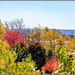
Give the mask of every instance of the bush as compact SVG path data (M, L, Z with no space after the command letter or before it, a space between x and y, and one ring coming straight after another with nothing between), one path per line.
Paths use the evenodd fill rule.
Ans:
M35 66L34 68L35 64L36 63L31 60L31 55L28 55L25 62L24 60L21 62L15 63L16 58L17 60L17 55L14 49L14 51L12 50L10 51L7 49L8 50L4 49L5 50L0 49L0 74L40 74L40 70L39 72L37 72L34 70Z
M56 72L54 73L53 71L53 74L68 74L71 72L72 68L72 59L69 51L68 53L65 45L64 45L62 46L58 49L56 49L56 51L59 57L59 61L60 65L59 66L57 69L57 73Z
M2 27L1 19L0 21L0 40L3 39L3 38L5 34L5 32L8 27L9 26L4 27L6 28Z
M5 32L8 27L6 25L6 28L2 27L2 24L0 20L0 50L9 49L9 45L6 41L4 42L2 41L5 34Z
M71 74L75 74L75 58L72 62L72 67Z
M53 55L52 49L49 49L47 53L49 59L50 57L51 59L52 53Z
M0 42L0 49L4 50L7 49L5 50L9 49L9 45L6 41L4 42Z
M23 60L22 62L15 63L16 57L17 59L17 55L15 51L16 50L13 50L9 51L8 46L9 45L5 42L4 42L1 40L3 37L2 33L0 33L0 37L1 35L0 40L0 74L40 74L40 72L37 72L34 70L35 62L34 63L31 59L31 55L28 55L27 59L26 57L26 61ZM2 32L2 28L0 25L0 29Z
M15 62L22 62L23 57L25 59L27 56L27 48L26 43L22 42L22 44L21 42L19 46L18 42L16 42L16 44L14 46L13 50L16 50L17 55L18 54L17 58Z
M56 68L58 67L59 63L58 64L58 59L54 58L52 59L47 61L45 66L42 67L42 69L46 71L51 72Z
M29 44L31 45L28 46L28 52L31 53L32 59L33 60L35 61L38 67L37 69L41 69L41 68L45 63L46 57L45 52L46 54L46 50L41 46L39 42L35 42L34 44L33 42Z
M18 31L8 31L5 35L3 39L3 41L7 41L8 44L9 42L10 48L13 48L13 46L16 42L17 40L19 44L22 42L23 42L23 34L21 33L16 32Z

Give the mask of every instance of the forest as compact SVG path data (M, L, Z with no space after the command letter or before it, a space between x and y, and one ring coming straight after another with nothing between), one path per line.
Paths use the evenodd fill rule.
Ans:
M61 34L61 31L56 29L52 30L52 31L47 27L45 27L41 29L41 27L36 27L34 28L30 31L29 29L25 29L21 30L24 26L23 24L23 20L22 19L20 20L15 20L11 22L5 22L5 24L2 24L1 20L0 23L0 74L75 74L75 35L69 36L66 34L65 33ZM16 28L17 30L17 31L15 30Z

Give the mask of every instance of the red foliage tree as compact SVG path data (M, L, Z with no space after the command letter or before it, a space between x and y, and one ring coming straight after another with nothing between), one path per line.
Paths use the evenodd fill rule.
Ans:
M58 59L54 59L56 58L49 60L47 60L49 61L45 63L47 64L40 69L46 70L50 72L51 72L56 68L58 67L59 63L58 64Z
M19 45L22 41L23 43L23 34L21 33L16 32L18 31L8 31L5 35L3 39L3 41L7 41L9 44L10 45L10 49L14 47L13 46L18 40Z

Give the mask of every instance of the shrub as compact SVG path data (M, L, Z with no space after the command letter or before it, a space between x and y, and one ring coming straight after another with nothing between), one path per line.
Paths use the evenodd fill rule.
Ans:
M0 42L0 49L3 49L1 50L7 49L5 50L9 49L9 45L6 41L4 42Z
M55 68L57 68L59 64L58 59L52 58L54 59L48 60L49 61L45 63L47 64L40 69L42 69L46 71L52 72Z
M68 53L65 45L64 45L62 46L58 49L56 51L60 57L59 60L60 65L59 65L57 69L57 73L55 72L52 73L54 74L69 74L70 71L71 73L72 67L72 59L69 51ZM59 50L59 51L58 52L58 50Z
M17 59L17 53L16 55L15 51L10 50L12 51L6 50L2 50L4 51L0 50L0 74L38 74L41 72L35 72L37 71L33 70L35 63L31 60L31 55L28 55L27 59L26 57L26 61L23 60L22 62L15 63L16 57ZM31 67L32 65L33 67L33 68Z
M8 31L5 35L3 39L3 41L7 41L8 44L9 42L10 48L13 48L13 46L16 42L17 40L19 44L22 42L23 42L23 37L22 33L18 33L17 31Z
M2 41L1 38L3 38L3 36L0 32L0 37L1 35L0 40L0 74L40 74L40 72L37 72L34 70L35 62L34 63L31 59L31 55L28 55L27 59L26 57L26 61L23 60L22 62L15 63L16 57L17 59L17 55L14 49L14 51L9 51L8 46L8 44L7 43ZM2 30L1 25L0 27L1 32ZM32 67L33 67L33 68L32 69Z
M21 44L20 42L20 46L17 41L13 48L14 51L15 49L17 54L18 54L17 58L15 62L22 62L23 57L25 59L27 56L27 48L26 43L22 42Z
M50 57L51 59L52 53L53 55L52 49L49 49L47 53L49 59Z
M6 28L2 27L2 24L0 20L0 39L2 39L4 37L6 29L8 28L8 26L4 27Z
M72 67L71 74L75 74L75 58L72 62Z
M5 42L2 41L5 34L5 32L8 27L6 25L6 28L2 27L2 24L0 20L0 49L5 50L3 49L8 49L9 48L9 44L5 41Z
M36 63L38 67L37 69L41 69L41 68L45 63L46 57L45 52L46 54L46 50L41 46L39 42L35 42L34 44L33 42L29 44L31 45L28 46L28 52L31 53L32 59L32 60L36 61Z

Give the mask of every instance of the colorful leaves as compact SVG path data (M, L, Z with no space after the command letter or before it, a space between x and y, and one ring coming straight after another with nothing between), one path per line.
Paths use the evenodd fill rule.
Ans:
M46 64L46 65L41 68L42 69L46 70L50 72L54 70L54 69L58 67L59 64L57 59L53 59L49 60Z
M9 44L11 49L12 47L13 49L13 45L18 41L19 45L22 41L23 43L23 37L22 33L18 33L17 31L8 31L5 35L3 39L3 41L7 41Z
M2 39L4 37L6 29L9 27L6 26L5 30L2 26L2 24L0 20L0 39Z
M16 52L11 50L12 51L7 50L3 50L2 55L0 53L0 74L40 74L40 70L39 72L34 71L33 69L29 64L33 64L31 65L34 67L33 65L36 63L32 61L31 56L32 55L28 55L28 57L27 57L25 62L24 60L21 62L15 63L15 61L17 57L17 56Z

